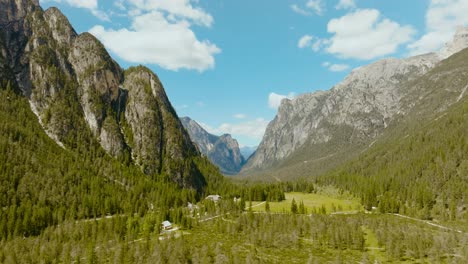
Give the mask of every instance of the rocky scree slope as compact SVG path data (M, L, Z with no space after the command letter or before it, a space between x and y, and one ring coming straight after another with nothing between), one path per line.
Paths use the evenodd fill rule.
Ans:
M318 174L336 166L358 154L374 142L397 116L410 112L414 103L404 99L411 93L418 93L418 90L402 89L407 84L426 74L444 59L468 46L468 30L464 28L458 28L453 41L447 44L446 48L440 53L433 53L402 59L389 58L381 60L366 66L355 69L343 81L327 91L322 91L301 95L292 100L284 99L275 118L268 126L261 143L256 152L240 172L245 175L254 174L261 175L276 174L272 177L292 177L307 174Z
M201 189L205 184L205 180L193 160L201 156L184 129L166 95L163 86L157 76L148 69L140 66L124 70L112 59L102 44L89 33L77 34L65 16L58 9L53 8L43 11L37 0L0 0L0 82L27 97L33 110L47 134L64 148L77 148L78 138L90 141L97 140L102 148L110 155L123 162L132 162L139 166L147 175L163 175L183 187Z
M232 175L237 174L245 163L245 159L240 152L238 141L234 139L228 133L221 136L216 136L209 133L205 130L195 121L186 116L181 119L183 125L188 132L192 140L198 147L201 153L207 156L210 161L217 166L218 166L223 174Z

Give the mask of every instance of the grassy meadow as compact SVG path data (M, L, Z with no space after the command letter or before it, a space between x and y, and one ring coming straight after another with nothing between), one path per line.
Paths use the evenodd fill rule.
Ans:
M362 211L363 208L358 199L348 196L331 195L323 192L311 193L289 192L291 193L285 193L286 200L279 202L269 202L270 212L275 212L279 213L286 212L291 212L291 206L293 198L298 206L302 202L308 213L320 212L324 206L327 214L336 213L346 213ZM263 212L265 211L265 202L252 202L252 211Z

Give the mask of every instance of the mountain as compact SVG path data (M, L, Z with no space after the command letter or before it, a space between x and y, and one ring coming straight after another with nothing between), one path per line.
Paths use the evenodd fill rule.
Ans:
M426 74L402 87L409 91L404 99L405 108L402 112L371 147L346 163L316 179L320 184L337 186L351 191L360 197L367 208L378 207L381 212L411 214L423 219L435 218L442 221L463 219L465 226L468 213L466 205L468 183L468 48L442 61Z
M132 163L139 167L147 176L167 178L181 187L202 190L206 185L206 181L195 161L200 158L200 154L182 125L166 94L163 86L156 74L144 67L140 66L124 70L113 60L104 47L95 37L88 33L77 34L65 16L58 9L53 8L43 11L37 0L0 0L0 25L1 29L0 46L0 84L5 87L9 87L27 98L31 108L47 135L60 146L66 149L79 149L83 152L92 152L97 150L86 146L93 146L92 142L98 142L98 146L115 159L126 164Z
M218 166L223 174L232 175L237 174L245 163L245 160L240 151L238 142L234 139L228 133L221 136L216 136L209 133L205 130L196 122L188 117L182 117L181 122L189 134L191 139L198 147L201 153L207 156L210 161L217 166Z
M247 161L253 153L254 154L258 147L259 146L245 146L240 148L240 153L241 151L242 156L246 158Z
M452 42L448 44L442 53L433 53L402 59L389 58L381 60L366 66L355 69L341 82L328 91L322 91L301 95L292 100L284 99L281 104L275 118L268 126L261 143L256 152L244 167L241 173L245 175L254 173L260 177L271 177L275 178L299 177L309 173L317 175L337 166L354 157L369 147L387 128L397 117L411 112L414 101L407 100L410 93L415 93L414 97L419 100L418 95L423 95L417 90L405 88L410 84L436 67L442 60L468 46L468 36L466 28L459 28Z

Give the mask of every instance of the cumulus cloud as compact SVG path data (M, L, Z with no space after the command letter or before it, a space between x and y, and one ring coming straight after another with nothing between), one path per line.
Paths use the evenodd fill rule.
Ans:
M272 92L271 94L270 92L268 99L268 103L269 107L273 109L277 109L280 105L282 100L285 99L292 99L296 96L295 95L294 93L290 93L287 95L283 95Z
M356 5L355 0L340 0L338 4L334 7L338 10L343 9L351 9L356 7Z
M100 39L104 45L118 56L128 62L134 63L155 64L169 70L185 69L202 71L213 68L215 64L215 55L222 51L214 44L207 40L199 40L191 28L191 22L210 27L213 21L211 16L200 9L194 8L186 1L181 0L173 1L130 0L134 5L130 11L131 24L130 28L112 29L107 29L99 25L92 28L90 32Z
M313 36L308 35L304 35L303 38L302 36L298 42L298 47L301 48L305 48L311 46L313 38Z
M317 52L330 43L330 40L326 39L322 39L314 36L308 35L306 34L299 39L297 47L302 49L305 48L310 48L314 51Z
M330 40L326 39L320 39L320 38L318 39L313 43L311 47L314 52L317 52L321 50L322 48L330 43Z
M309 11L311 11L318 15L323 15L323 14L325 10L325 5L323 1L324 0L308 0L304 8L301 7L296 4L292 4L290 7L293 11L297 13L305 16L309 16L313 14Z
M202 9L197 7L195 7L191 4L190 0L127 0L132 6L138 10L147 11L153 11L168 12L170 20L188 19L198 24L205 26L211 26L213 22L213 17Z
M203 123L200 123L201 126L210 133L219 135L220 134L224 134L228 133L237 137L239 136L243 136L254 139L261 139L265 132L267 126L269 122L263 118L258 118L256 119L247 121L239 123L234 124L230 123L224 123L217 127L213 127Z
M324 4L323 0L310 0L306 3L306 7L312 10L318 15L323 15L323 14L325 10Z
M348 14L340 18L332 19L328 24L328 32L334 34L329 40L329 44L326 48L327 52L342 58L347 58L368 60L391 54L397 51L399 46L412 40L415 31L413 27L408 25L403 26L387 18L383 18L378 10L372 9L362 9Z
M98 9L98 0L46 0L42 2L53 2L60 3L64 2L73 7L80 8L88 9L93 15L100 19L105 21L109 21L109 16L104 12Z
M419 39L407 46L411 54L416 55L440 50L446 42L450 41L456 29L456 26L468 24L468 1L464 0L432 0L426 14L426 24L427 32Z

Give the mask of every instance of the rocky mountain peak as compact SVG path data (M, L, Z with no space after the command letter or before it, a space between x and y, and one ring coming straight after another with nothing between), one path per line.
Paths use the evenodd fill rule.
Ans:
M182 117L181 121L183 125L188 132L192 141L197 145L202 154L206 155L214 164L218 166L223 173L231 175L238 173L245 162L245 159L240 152L239 143L229 134L225 134L218 137L209 133L205 130L195 121L187 117Z
M196 163L200 155L181 123L165 92L162 84L156 74L144 67L133 67L125 72L111 57L100 41L89 33L77 34L65 16L56 7L43 11L40 7L38 1L24 0L0 0L0 24L2 37L0 37L0 84L9 84L28 98L32 109L46 133L58 144L65 148L93 148L94 152L99 144L105 152L119 160L133 163L141 168L144 173L154 176L163 175L181 186L201 190L206 183Z
M51 29L51 33L53 34L53 38L57 41L59 45L71 45L73 40L76 38L77 34L74 29L71 25L67 17L57 8L51 7L44 12L45 19L46 19Z

